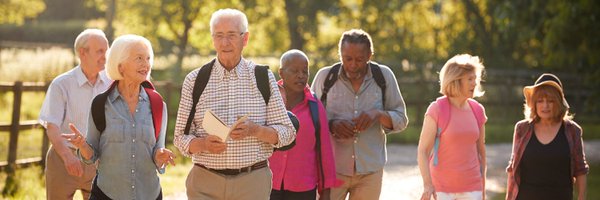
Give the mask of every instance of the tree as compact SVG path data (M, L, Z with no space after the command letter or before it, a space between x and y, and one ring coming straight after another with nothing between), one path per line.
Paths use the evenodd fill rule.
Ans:
M2 13L0 16L0 24L19 24L17 25L23 24L26 19L30 19L34 18L44 10L46 6L43 0L4 0L0 5L0 13Z

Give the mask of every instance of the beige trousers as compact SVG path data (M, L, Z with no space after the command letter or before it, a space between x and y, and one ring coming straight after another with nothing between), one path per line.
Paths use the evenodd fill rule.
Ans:
M250 172L232 176L218 174L197 166L194 166L190 171L186 180L186 191L188 199L193 200L246 200L250 199L255 200L265 200L269 199L272 186L272 174L268 166Z
M342 186L331 189L330 196L332 200L345 200L347 195L349 194L349 200L375 200L379 198L381 192L383 169L378 171L370 174L363 175L345 176L346 175L337 174L337 178L344 181L344 183Z
M76 190L81 190L84 199L89 199L91 189L93 180L96 174L96 165L90 165L80 162L84 170L82 177L72 176L68 174L62 159L54 149L51 146L46 155L46 166L45 170L46 180L46 194L48 200L58 200L73 199ZM71 152L75 155L75 150Z

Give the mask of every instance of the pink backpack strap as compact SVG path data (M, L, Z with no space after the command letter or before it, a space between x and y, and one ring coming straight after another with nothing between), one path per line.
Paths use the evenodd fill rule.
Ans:
M443 96L436 99L436 103L439 109L438 108L437 127L437 131L434 143L433 152L433 165L437 167L438 161L438 153L440 142L440 138L442 133L444 132L448 125L450 118L450 106L449 99L445 96Z
M141 85L143 85L146 92L148 94L151 106L151 110L154 128L155 130L155 138L157 142L160 134L161 126L162 128L163 108L163 99L161 95L156 91L152 83L148 81L146 81Z
M473 99L468 99L468 102L476 118L478 125L478 127L480 127L485 123L485 119L484 110L483 106L475 100Z

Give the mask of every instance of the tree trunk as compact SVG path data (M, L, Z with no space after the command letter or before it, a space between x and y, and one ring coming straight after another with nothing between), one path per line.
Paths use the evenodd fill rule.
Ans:
M107 22L105 33L107 38L109 42L113 40L114 34L113 22L115 17L116 9L116 0L107 0L107 5L108 5L105 16L106 18L106 24Z
M299 9L300 7L299 2L296 1L298 0L285 0L285 7L287 15L288 21L288 28L290 36L290 42L291 40L290 48L292 49L296 49L303 50L304 44L305 44L305 40L302 35L302 30L299 23L298 18L301 14L299 12L303 9Z

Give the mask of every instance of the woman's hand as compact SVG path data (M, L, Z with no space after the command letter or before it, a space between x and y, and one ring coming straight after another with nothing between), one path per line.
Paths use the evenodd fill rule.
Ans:
M85 137L82 135L80 131L76 128L74 124L70 123L69 122L69 126L72 132L73 133L67 134L64 133L60 135L70 143L73 144L75 147L79 149L83 147L86 143Z
M164 148L159 148L155 153L154 157L156 164L158 168L162 168L166 167L169 163L174 166L175 166L175 164L174 160L176 157L176 156L173 152L168 149Z
M431 198L432 197L437 200L437 196L435 192L435 189L433 185L426 185L425 184L423 193L420 199L423 200L430 200Z

